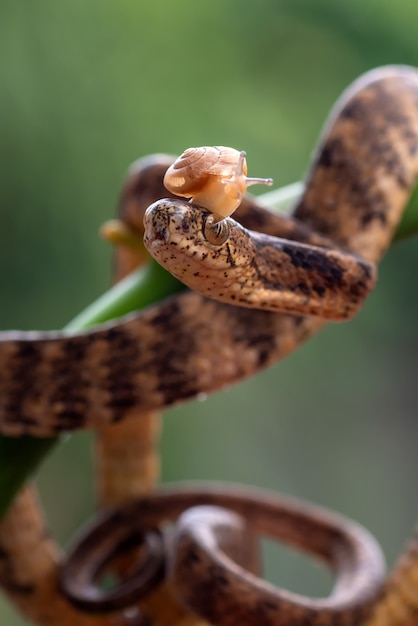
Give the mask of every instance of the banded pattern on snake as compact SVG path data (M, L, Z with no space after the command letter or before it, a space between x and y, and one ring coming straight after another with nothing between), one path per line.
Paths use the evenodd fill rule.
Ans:
M63 333L2 332L0 338L0 432L10 435L49 435L77 428L94 428L129 417L131 411L158 409L237 382L285 356L324 324L323 319L301 316L297 306L294 315L230 306L186 292L141 312L93 330L70 337ZM408 197L415 183L418 170L418 78L414 68L390 67L374 71L357 81L341 98L328 121L301 199L289 218L274 218L247 201L236 216L246 227L260 229L265 223L270 224L270 235L292 238L292 232L304 232L306 243L319 243L324 236L334 247L363 258L356 268L365 279L357 298L359 303L371 286L369 264L379 260L389 244ZM324 311L331 285L314 284L312 290L326 294L316 312ZM302 297L309 301L307 292Z
M246 227L305 244L323 246L323 250L270 240L243 230L230 221L230 235L239 234L226 259L227 269L235 270L243 239L256 250L257 272L250 280L264 280L271 267L259 272L263 257L277 258L277 249L286 255L284 273L277 272L269 285L285 291L290 284L290 300L279 307L292 315L236 307L210 300L197 294L185 293L139 314L71 338L62 333L1 333L0 340L0 431L9 434L52 434L79 427L96 427L128 417L135 411L159 408L235 382L282 357L323 325L324 321L311 315L342 318L354 313L373 284L373 263L380 259L388 245L418 173L418 72L408 68L385 68L364 76L343 96L330 119L307 182L305 194L289 219L272 215L246 200L237 216ZM148 212L147 241L169 241L169 228L182 223L186 210L191 219L182 231L194 245L205 246L205 224L209 216L178 201L159 202L157 219L153 209ZM268 598L263 604L268 624L314 623L321 626L358 624L361 616L349 607L337 616L324 606L302 603L286 616ZM189 573L192 533L186 536L183 519L176 554L179 560L173 581L181 597L191 592L181 560ZM222 611L226 624L237 624L236 594L228 599L232 604L201 603L194 593L185 600L206 618L217 621L216 609ZM142 173L149 180L151 201L166 195L153 177L161 181L161 164L149 163ZM365 558L365 581L372 573L373 585L379 584L379 557L373 558L360 546L359 559ZM251 511L230 496L213 498L213 503L231 507L248 517ZM135 204L124 206L126 222L137 225L143 217ZM325 285L314 257L335 270ZM333 537L322 513L318 524L327 541ZM245 623L258 624L260 604ZM259 521L261 531L270 525L265 509ZM182 254L180 263L182 279L188 262ZM250 290L240 304L260 304L260 300L249 303ZM144 516L144 501L137 503L139 517ZM304 272L291 275L297 263ZM344 280L352 271L359 280ZM374 586L365 602L379 589ZM219 570L219 581L227 574ZM207 493L204 502L212 501Z

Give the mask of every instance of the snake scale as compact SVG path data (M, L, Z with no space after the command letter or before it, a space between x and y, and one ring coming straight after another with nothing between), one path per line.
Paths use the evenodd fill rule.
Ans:
M186 291L146 310L72 337L62 332L42 333L13 331L0 333L0 432L9 435L53 435L78 428L95 428L127 418L135 412L159 409L236 382L281 359L323 326L325 319L344 319L355 313L375 283L375 265L388 247L418 174L418 72L408 67L387 67L366 74L345 92L330 116L317 149L302 198L289 217L273 215L247 198L235 215L244 228L229 219L226 257L207 244L205 231L208 215L174 199L158 203L159 213L150 208L146 220L146 238L151 250L163 249L162 258L172 272L202 294ZM209 565L200 572L192 541L196 528L189 519L180 523L173 582L183 596L202 617L218 624L287 624L348 625L360 623L360 615L347 606L337 615L314 601L301 602L292 612L277 595L259 602L252 614L239 615L241 603L233 604L239 595L250 603L251 597L240 584L225 600L200 596L197 588L190 592L190 569L196 565L195 585L202 584ZM141 232L146 206L166 195L160 182L168 161L164 158L143 162L131 184L145 183L145 192L138 203L134 188L129 188L121 209L124 221ZM206 496L204 502L233 509L249 518L252 512L230 494ZM252 299L251 288L258 289L260 280L271 291L280 290L286 297L263 311L251 306L265 306L265 297ZM222 260L226 283L214 290L213 266L204 263ZM377 583L380 573L376 558L369 560L365 549L364 571ZM209 299L205 295L225 299L232 293L241 306ZM333 538L321 512L320 528L329 542ZM264 509L258 530L269 530L268 514ZM239 266L239 291L234 293L231 278ZM159 244L173 241L169 256ZM240 261L251 248L248 269ZM187 507L199 502L197 494L187 502ZM228 574L218 569L219 584ZM138 515L143 514L144 500L138 508ZM377 586L365 600L366 604L377 590ZM348 573L340 584L348 586ZM334 599L337 603L340 590L338 585ZM269 593L268 585L258 591ZM194 262L187 261L189 250ZM176 240L169 232L172 225Z
M274 312L230 306L188 291L140 312L75 336L68 336L63 332L44 333L11 331L0 333L0 432L9 435L51 435L79 428L94 428L129 417L130 411L159 409L239 381L285 356L322 326L325 320L309 316L278 314ZM417 72L407 67L389 67L370 72L353 84L338 102L328 121L316 153L303 196L290 217L275 220L253 205L246 203L238 218L246 227L260 230L266 221L270 226L269 235L294 238L302 231L305 243L317 243L324 237L337 248L363 258L363 269L380 259L388 246L415 182L418 169L417 138L418 133ZM327 301L333 290L332 279L321 287L323 303ZM364 284L358 298L363 299L368 286ZM310 300L306 288L302 287L304 300Z

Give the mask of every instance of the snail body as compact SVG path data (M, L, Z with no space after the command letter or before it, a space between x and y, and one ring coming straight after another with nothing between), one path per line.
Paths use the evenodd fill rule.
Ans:
M175 195L191 199L192 202L210 211L221 219L229 216L237 209L241 202L248 186L256 184L272 185L272 179L256 178L247 178L246 152L223 146L207 147L209 146L188 148L168 169L164 177L164 185L166 189Z

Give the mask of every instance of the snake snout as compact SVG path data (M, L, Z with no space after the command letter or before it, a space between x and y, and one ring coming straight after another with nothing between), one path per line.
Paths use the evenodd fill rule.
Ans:
M158 245L158 242L167 242L169 238L169 229L170 217L166 209L165 203L159 200L148 207L144 215L144 242L147 247L149 246Z

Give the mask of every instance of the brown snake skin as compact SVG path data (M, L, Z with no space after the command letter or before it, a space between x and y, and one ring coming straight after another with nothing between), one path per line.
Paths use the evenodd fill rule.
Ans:
M258 211L248 202L242 207L240 219L249 227L299 241L330 247L337 238L335 232L339 230L338 242L343 247L365 256L370 260L378 260L389 239L416 178L418 86L416 72L396 69L376 72L363 79L352 88L339 108L343 113L335 113L336 123L330 123L324 146L320 151L304 198L295 211L297 218L303 217L305 222L286 219ZM258 624L279 626L305 623L311 625L361 624L367 601L362 594L370 592L369 600L379 585L377 578L369 588L364 579L354 595L355 602L337 607L338 597L316 602L299 597L293 605L291 595L269 588L269 586L237 573L230 562L213 561L213 543L207 552L193 535L202 531L207 519L196 511L187 513L189 521L181 519L177 528L177 542L172 554L173 585L179 596L201 616L215 624L252 626ZM283 355L286 339L289 351L297 341L312 332L322 323L313 319L266 315L252 310L253 324L259 319L280 321L280 344L276 344L276 354ZM265 531L268 515L265 509L256 506L248 508L238 502L236 490L228 496L220 494L210 497L201 490L182 505L186 508L199 503L223 505L240 513L248 520L253 515L259 515L257 531ZM118 509L115 514L116 528L146 523L148 501L151 517L164 495L160 493L127 509ZM388 162L393 169L395 144L383 142L384 129L389 127L389 111L391 134L397 123L402 126L407 119L413 128L402 132L404 146L399 148L399 154L408 154L410 169L397 170L391 177ZM346 222L334 224L333 230L323 226L321 235L310 232L305 223L310 216L310 225L314 227L317 207L331 210L338 203L337 219L342 210ZM125 221L140 230L139 216L146 207L125 203ZM367 550L361 551L366 577L374 571L367 569L374 560L366 557ZM309 538L307 548L314 549L315 535L310 528L304 535ZM217 303L211 303L215 308L211 311L231 313L236 308L226 308ZM265 351L272 339L265 327L262 334ZM355 159L352 152L344 154L345 142L350 146L357 143ZM141 175L136 171L131 183L142 185ZM155 162L148 165L148 181L152 172L157 176ZM77 581L73 570L67 571L67 580ZM353 228L357 228L357 238L346 232L347 227ZM177 491L173 496L173 506L179 506L179 495ZM169 161L164 161L158 174L159 179ZM370 141L359 142L359 133L363 138L372 134ZM296 532L303 527L298 519L294 526ZM387 189L397 201L388 202ZM327 527L321 513L321 531ZM373 139L380 132L377 144L373 149ZM363 237L360 227L369 232L368 237ZM241 310L239 320L246 319L245 312ZM152 184L148 200L153 201ZM133 188L127 188L131 198L134 194ZM346 592L345 584L341 583L340 591ZM260 344L255 344L260 359ZM284 539L289 540L292 534L287 532ZM329 542L333 534L325 532ZM339 183L331 184L333 175ZM189 520L194 515L196 519L194 525ZM377 168L375 175L368 166ZM214 342L219 350L223 343ZM138 505L138 516L132 510ZM295 335L300 328L305 334ZM101 533L106 528L98 523ZM402 104L396 100L401 94ZM330 189L323 198L324 189ZM332 212L328 221L334 221Z
M210 623L219 626L293 626L357 625L367 614L381 586L384 569L380 549L370 535L355 523L319 507L266 491L237 485L192 483L164 487L157 493L119 507L98 517L77 542L68 557L62 573L62 584L67 594L77 605L91 611L107 611L134 603L160 577L158 552L147 562L149 576L128 579L122 585L106 594L94 585L94 578L102 562L107 562L118 544L151 530L148 538L153 538L154 529L169 521L176 521L175 531L167 539L167 576L175 593L185 605ZM252 575L245 566L250 555L243 553L243 537L247 545L246 532L249 527L255 533L282 540L310 553L324 561L334 570L336 580L330 598L311 599L279 589Z
M323 320L229 306L186 292L150 308L93 330L70 337L61 332L44 333L2 332L0 338L0 432L10 435L50 435L78 428L94 428L129 417L133 411L158 409L237 382L284 357L323 325ZM279 218L270 234L286 236L302 222L304 231L315 230L321 235L306 236L306 240L316 242L322 235L341 247L372 262L378 261L388 246L416 179L418 168L417 138L418 134L418 82L416 70L404 67L390 67L374 71L361 78L343 95L330 117L307 181L306 191L291 215L298 221L293 229L292 219ZM244 211L239 218L248 226L260 229L268 219L253 208L246 223Z
M292 315L236 307L210 300L196 293L186 292L146 310L91 331L70 337L62 333L35 333L5 332L0 334L0 432L10 435L50 435L77 428L96 428L128 418L138 411L154 410L236 382L285 356L324 324L322 319ZM361 78L341 98L329 120L308 179L305 192L290 218L271 215L248 200L235 216L248 228L304 243L339 249L363 257L363 266L379 261L389 244L418 174L418 73L410 68L395 67L376 70ZM323 604L299 598L293 609L283 601L281 608L269 597L270 585L258 582L258 596L250 594L241 579L233 594L204 597L205 573L217 573L219 585L227 574L217 563L204 562L205 550L197 559L199 540L193 549L191 542L200 529L189 520L180 524L173 560L173 584L181 597L206 619L221 626L289 625L346 626L363 623L363 609L377 591L379 572L364 545L359 548L359 561L364 558L364 572L374 581L370 589L366 583L355 591L359 605L349 603L337 614ZM168 164L164 159L158 166L153 161L143 163L142 175L148 178L150 202L167 195L155 181ZM145 205L124 204L125 221L140 230ZM231 503L232 493L225 499L214 498L214 504L227 506L249 519L255 509ZM349 587L350 564L340 543L338 557L348 569L336 589L343 595ZM269 531L269 512L262 508L256 531ZM328 542L333 538L321 512L319 526ZM303 532L301 521L288 525L286 536ZM304 539L315 550L316 536L308 532ZM142 500L138 513L145 516ZM180 533L188 525L189 535Z
M241 306L301 315L313 315L332 320L348 319L356 313L374 286L376 275L375 268L360 258L338 250L321 248L248 230L231 218L226 218L214 224L212 214L194 206L183 200L165 199L156 202L147 209L144 219L145 230L144 242L151 255L177 278L185 283L191 289L209 297Z

